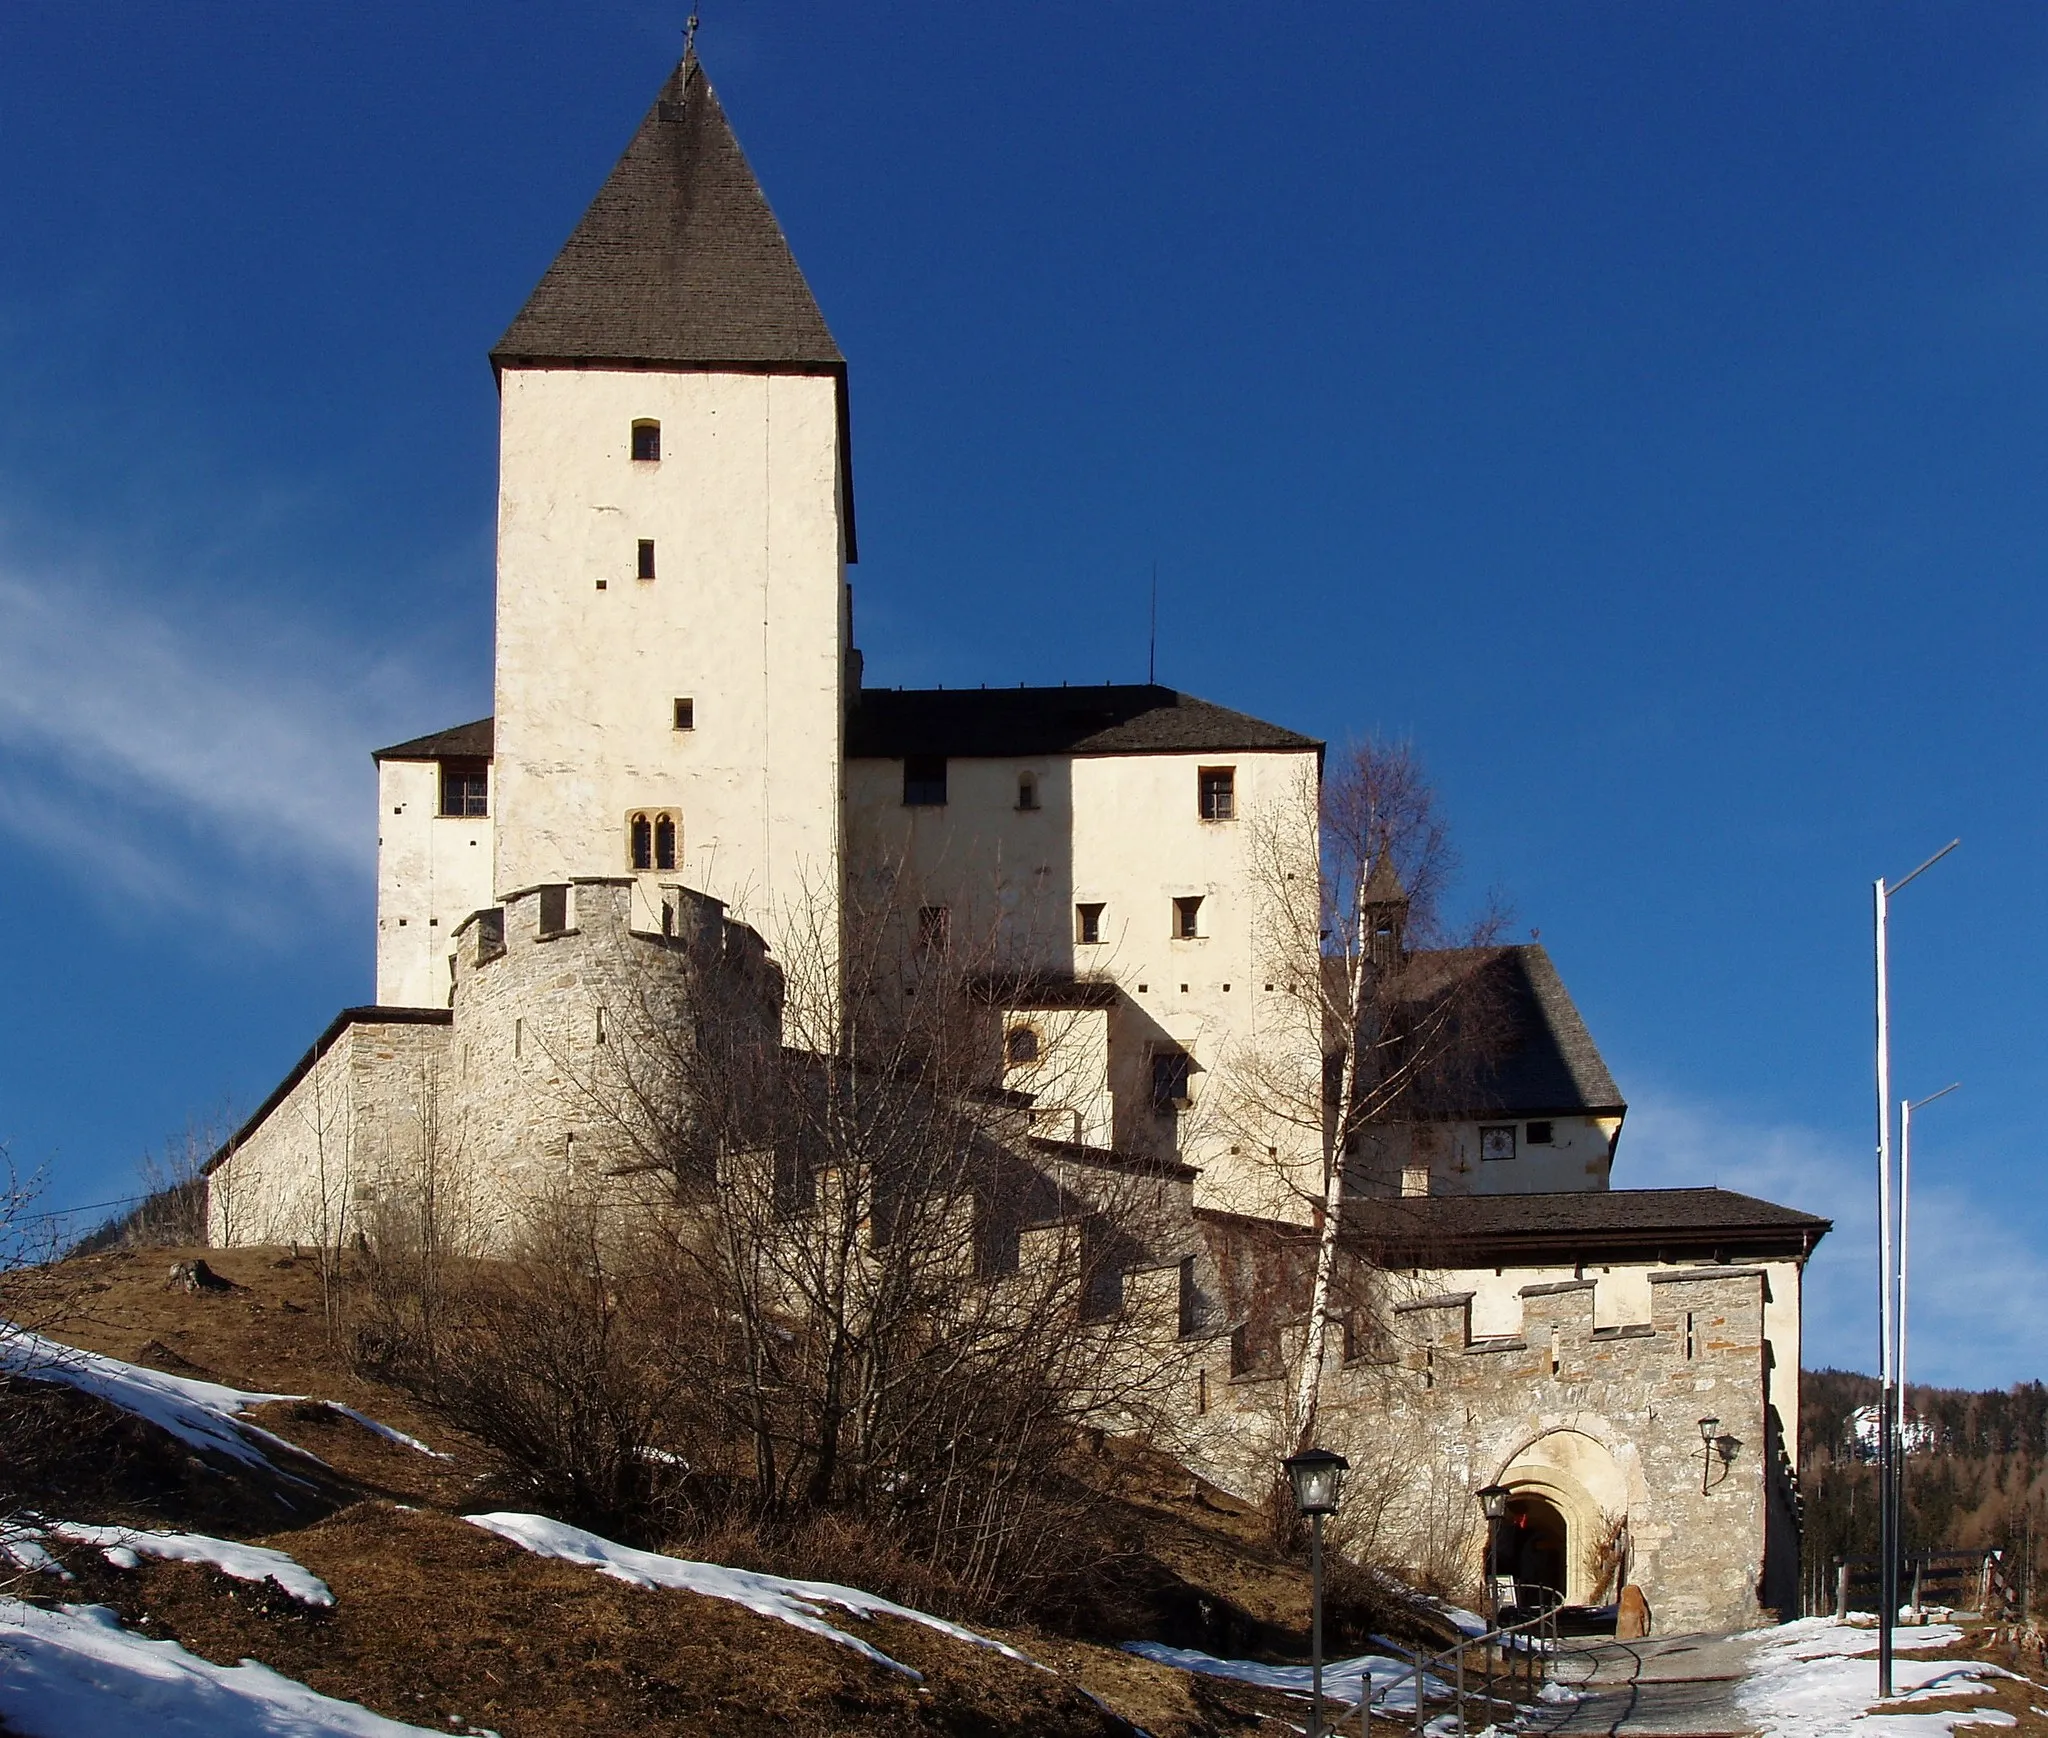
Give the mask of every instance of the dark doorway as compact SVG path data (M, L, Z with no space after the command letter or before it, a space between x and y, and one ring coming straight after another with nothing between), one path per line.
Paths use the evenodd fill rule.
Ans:
M1553 1504L1541 1496L1525 1493L1510 1498L1500 1551L1502 1572L1513 1576L1517 1591L1517 1604L1524 1607L1562 1603L1567 1591L1568 1533L1564 1517Z

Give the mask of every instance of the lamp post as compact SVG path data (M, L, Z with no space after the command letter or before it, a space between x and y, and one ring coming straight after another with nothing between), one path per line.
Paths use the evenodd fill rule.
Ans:
M1912 1118L1915 1111L1959 1089L1958 1081L1917 1101L1900 1100L1900 1152L1898 1256L1895 1380L1896 1400L1891 1427L1895 1444L1892 1505L1903 1544L1907 1445L1906 1432L1908 1276L1909 1272L1910 1155Z
M1879 1696L1887 1699L1893 1694L1893 1625L1896 1619L1898 1584L1894 1413L1898 1404L1894 1307L1898 1292L1899 1273L1894 1261L1887 935L1889 899L1961 843L1955 839L1894 884L1881 878L1874 883L1875 1057L1878 1145L1880 1386L1879 1433Z
M1507 1516L1507 1506L1511 1494L1508 1488L1492 1483L1475 1493L1487 1523L1484 1569L1487 1593L1489 1628L1498 1629L1500 1620L1497 1589L1499 1525Z
M1343 1456L1321 1448L1309 1448L1283 1460L1298 1512L1312 1521L1312 1603L1311 1618L1312 1708L1308 1738L1323 1738L1322 1699L1322 1629L1323 1607L1322 1524L1325 1517L1338 1511L1344 1474L1348 1471L1348 1462Z

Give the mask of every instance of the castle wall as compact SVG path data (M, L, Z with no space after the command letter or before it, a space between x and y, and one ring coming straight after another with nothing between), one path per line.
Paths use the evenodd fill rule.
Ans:
M1349 1167L1352 1187L1360 1194L1426 1194L1440 1195L1550 1193L1608 1188L1621 1121L1618 1117L1558 1114L1539 1119L1508 1117L1387 1124L1367 1132L1365 1149ZM1481 1129L1512 1128L1515 1148L1512 1158L1484 1157ZM1530 1130L1540 1122L1549 1131L1549 1141L1531 1141Z
M416 1164L433 1128L437 1085L451 1032L445 1024L360 1020L343 1026L271 1111L213 1168L208 1178L208 1239L216 1247L310 1241L339 1245L368 1225L387 1177Z
M814 905L831 955L840 873L844 588L837 395L831 377L644 370L506 368L502 377L495 737L496 887L501 895L543 883L634 874L627 827L633 813L673 812L680 830L677 864L638 875L636 920L654 926L662 881L681 881L712 894L772 938L789 912ZM659 421L662 457L651 463L630 458L634 420ZM640 540L652 541L656 577L636 579ZM675 700L693 702L692 727L676 728Z
M1629 1579L1645 1591L1659 1632L1749 1627L1796 1598L1797 1562L1766 1557L1771 1507L1786 1476L1776 1459L1779 1432L1768 1405L1765 1268L1709 1266L1643 1269L1649 1319L1617 1325L1598 1321L1592 1279L1534 1280L1517 1270L1519 1314L1511 1332L1478 1333L1472 1292L1446 1292L1393 1305L1393 1334L1325 1366L1318 1437L1353 1463L1337 1537L1458 1584L1480 1579L1486 1539L1474 1492L1494 1482L1554 1505L1568 1527L1566 1597L1580 1603L1594 1596L1587 1544L1625 1519ZM1264 1497L1286 1444L1287 1381L1301 1342L1297 1327L1282 1334L1278 1358L1257 1359L1240 1333L1194 1341L1187 1377L1186 1459L1212 1480L1252 1501ZM1700 1419L1715 1417L1718 1448L1702 1443Z
M452 989L451 958L456 928L473 912L492 904L493 820L489 817L457 817L440 815L440 762L388 759L379 762L376 967L377 1003L382 1006L447 1007Z

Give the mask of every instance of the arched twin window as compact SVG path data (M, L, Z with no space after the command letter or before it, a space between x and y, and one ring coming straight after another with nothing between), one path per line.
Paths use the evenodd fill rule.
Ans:
M638 811L631 816L628 823L630 864L635 871L672 871L678 866L679 826L675 815L668 811Z

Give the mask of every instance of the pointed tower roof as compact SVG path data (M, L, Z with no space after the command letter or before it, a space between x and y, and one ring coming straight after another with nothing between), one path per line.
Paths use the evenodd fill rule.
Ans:
M494 368L539 363L605 363L841 374L845 363L700 63L690 54L675 69L599 193L491 355Z
M1360 904L1368 906L1407 904L1407 896L1392 861L1391 853L1382 850L1374 860L1360 895Z

